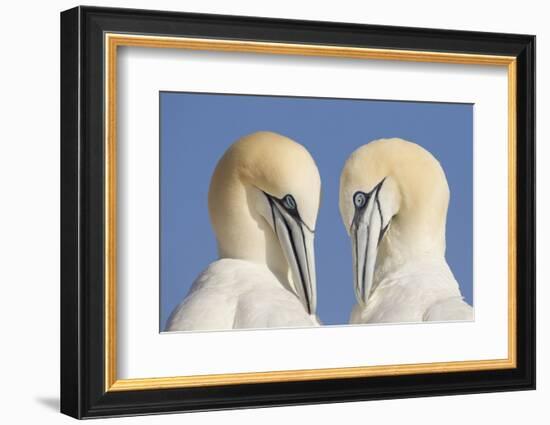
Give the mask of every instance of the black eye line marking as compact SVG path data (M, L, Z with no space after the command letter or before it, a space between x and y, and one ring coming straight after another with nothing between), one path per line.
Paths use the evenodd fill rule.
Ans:
M361 295L363 300L365 300L365 288L366 266L368 255L369 250L368 249L369 245L367 242L363 263L363 267L362 272L361 281L363 284L361 288ZM370 292L369 294L366 295L370 295Z
M371 198L374 194L377 207L381 221L383 227L379 235L378 241L378 245L379 245L388 228L390 224L391 220L384 226L384 218L382 213L380 204L378 194L386 178L385 176L371 191L367 193L360 191L356 191L353 196L353 201L355 208L355 212L354 217L350 226L350 232L359 219L364 209L369 202ZM365 197L365 203L359 207L355 203L355 199L358 194L363 194Z
M378 246L385 235L390 225L391 221L391 219L382 230L379 237L378 244Z
M354 232L355 242L355 256L356 262L355 260L356 266L356 268L355 273L357 277L355 284L355 289L357 294L359 287L358 289L359 281L359 265L358 261L357 261L359 257L358 244L358 237L357 232Z
M294 239L292 236L292 232L286 220L283 220L284 225L285 225L293 253L295 260L296 265L298 269L300 277L300 283L302 287L302 290L305 296L306 300L307 310L310 315L312 313L311 308L311 304L308 293L306 287L306 283L305 278L304 271L301 264L298 260L298 256L296 247ZM304 252L305 250L305 237L303 233L303 230L300 226L300 232L301 230L304 246ZM309 263L308 266L308 276L309 274ZM306 256L306 262L307 260L307 254Z
M292 236L292 232L287 221L283 219L282 221L286 229L293 253L300 277L300 283L306 299L307 309L308 313L312 315L312 310L311 301L307 292L304 271L299 261L297 261L297 251L294 239ZM311 232L314 233L301 219L297 210L297 207L289 211L284 205L282 200L263 192L266 196L270 205L274 230L276 235L278 236L277 231L277 227L275 221L275 214L276 202L289 213L294 219L302 224ZM304 246L304 251L306 251L305 235L302 227L300 225L299 229L302 237L302 242ZM306 254L306 265L308 277L311 275L309 260ZM292 211L296 211L296 214L291 214ZM284 195L288 197L293 195Z
M380 232L377 244L378 247L380 243L386 232L387 231L391 221L390 219L387 224L384 227L384 218L382 213L380 204L379 199L380 198L376 197L376 201L380 218L381 220L382 229Z
M277 232L277 228L275 220L274 204L273 201L270 196L269 196L264 192L268 200L270 206L272 222L273 224L272 226L275 232L276 236L278 236Z
M279 207L285 210L293 219L301 224L306 228L312 233L315 233L315 230L311 229L302 219L299 213L298 207L296 202L293 196L289 194L285 195L282 199L280 199L265 192L263 192L268 199L272 210L272 218L274 223L273 207L275 206L275 203L279 205ZM285 198L290 197L294 203L294 208L290 209L285 205Z

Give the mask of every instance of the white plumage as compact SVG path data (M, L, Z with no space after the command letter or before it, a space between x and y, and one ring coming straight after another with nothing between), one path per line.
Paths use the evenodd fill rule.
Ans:
M350 315L350 323L409 322L463 320L473 320L473 310L463 299L457 282L445 259L445 225L450 193L444 171L437 160L428 152L416 144L399 139L382 139L360 147L348 158L341 176L340 193L340 209L344 223L352 241L354 273L354 285L357 302Z
M313 248L314 232L320 198L320 177L314 161L304 147L286 137L270 132L258 132L240 139L227 150L216 166L209 189L209 213L218 244L219 260L212 263L199 275L186 297L173 311L166 326L166 331L216 330L252 328L317 326L315 265Z
M435 261L417 262L400 266L393 270L388 271L374 287L366 305L356 304L352 311L349 323L355 324L366 323L384 323L466 320L472 319L473 314L472 309L463 299L457 282L444 259Z
M197 278L184 301L174 310L168 321L166 331L208 330L308 326L319 325L315 315L308 315L296 295L283 287L281 283L265 265L234 259L221 259L210 264Z

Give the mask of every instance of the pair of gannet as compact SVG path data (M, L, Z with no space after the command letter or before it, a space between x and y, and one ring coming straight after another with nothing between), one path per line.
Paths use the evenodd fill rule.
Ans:
M171 331L304 326L316 326L320 324L316 314L316 286L313 239L320 198L320 176L314 160L304 147L286 137L270 132L258 132L242 138L230 147L216 166L209 190L209 213L217 239L220 258L200 274L185 298L170 316L166 330ZM415 144L398 139L388 139L369 143L352 154L346 163L341 177L340 208L344 223L352 240L356 304L349 323L393 322L471 319L471 307L462 301L458 285L445 260L445 225L449 191L444 173L439 164L429 153Z

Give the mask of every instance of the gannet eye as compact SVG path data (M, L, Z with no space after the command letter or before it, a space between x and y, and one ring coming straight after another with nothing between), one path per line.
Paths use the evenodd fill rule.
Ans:
M366 205L367 199L367 195L363 192L359 191L354 194L353 199L354 204L356 208L362 208Z
M296 202L293 197L293 196L288 194L286 195L285 195L282 201L285 208L289 210L295 210L296 208Z

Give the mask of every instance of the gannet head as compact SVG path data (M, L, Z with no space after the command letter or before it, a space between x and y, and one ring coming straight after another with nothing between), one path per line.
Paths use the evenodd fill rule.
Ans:
M291 287L302 302L309 314L314 314L316 309L316 283L314 249L314 232L320 200L320 176L314 160L303 146L284 136L270 132L257 132L240 139L229 148L220 160L213 175L209 192L209 210L211 220L218 242L221 257L238 258L266 263L276 274L285 275Z
M394 138L373 141L357 149L347 160L341 175L339 205L343 222L352 242L352 250L356 300L363 305L367 303L373 284L375 269L384 268L383 262L405 262L411 259L445 254L445 227L449 196L449 189L444 172L438 161L427 151L418 145L401 139Z

